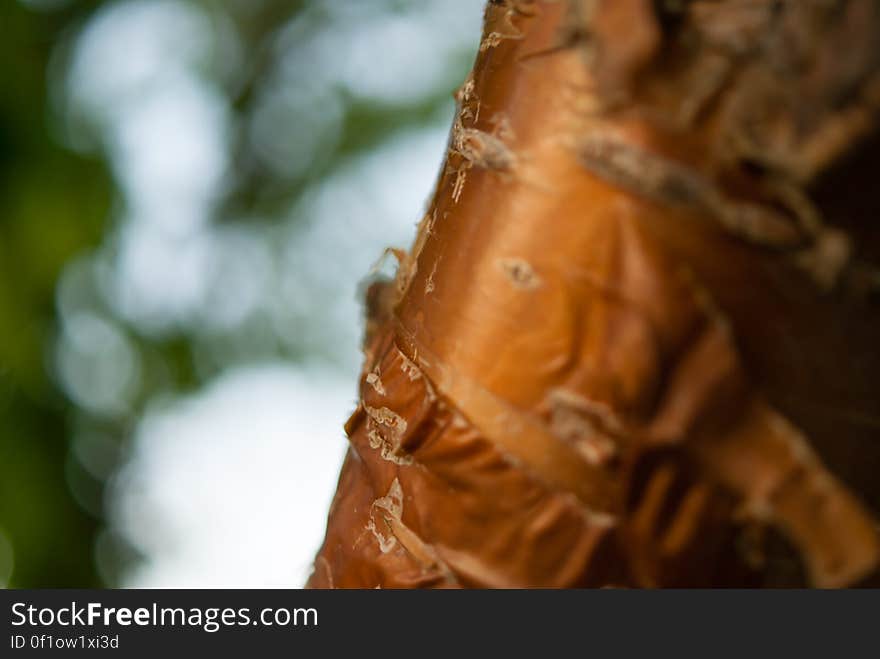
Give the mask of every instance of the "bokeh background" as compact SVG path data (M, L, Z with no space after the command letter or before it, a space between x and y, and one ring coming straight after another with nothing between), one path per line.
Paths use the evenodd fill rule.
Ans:
M0 0L0 587L168 586L300 586L320 541L345 446L341 425L354 406L363 313L359 293L370 270L394 270L380 260L386 246L409 246L438 172L454 110L451 93L464 79L478 44L483 0Z

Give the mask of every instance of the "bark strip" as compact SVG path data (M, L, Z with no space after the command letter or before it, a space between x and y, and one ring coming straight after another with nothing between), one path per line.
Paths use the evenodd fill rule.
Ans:
M484 34L474 69L456 95L459 106L435 194L409 255L401 255L397 282L373 291L360 403L346 427L351 443L310 587L848 586L876 582L880 560L880 303L880 197L868 174L880 164L880 5L870 0L749 1L737 0L499 0L487 5Z

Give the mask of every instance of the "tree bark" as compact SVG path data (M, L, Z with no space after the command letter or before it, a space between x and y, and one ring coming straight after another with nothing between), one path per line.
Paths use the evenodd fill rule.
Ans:
M880 165L880 145L874 133L880 99L880 6L872 0L545 0L489 1L476 66L456 95L459 107L435 193L410 253L401 256L396 282L373 290L358 408L346 425L350 444L310 587L848 586L876 582L880 560L880 274L880 196L873 181Z

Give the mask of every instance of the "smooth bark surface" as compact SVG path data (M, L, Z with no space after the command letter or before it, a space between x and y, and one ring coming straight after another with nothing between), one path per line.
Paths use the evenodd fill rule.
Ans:
M871 0L507 1L490 3L475 69L457 93L459 107L437 188L412 250L402 258L396 282L373 290L360 404L346 426L351 442L310 587L481 587L853 585L876 579L880 550L880 303L880 197L875 182L880 150L873 134L880 96L880 6Z

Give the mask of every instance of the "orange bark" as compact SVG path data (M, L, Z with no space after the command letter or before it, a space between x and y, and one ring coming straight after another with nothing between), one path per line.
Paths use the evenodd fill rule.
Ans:
M880 198L869 182L880 153L873 134L880 96L880 7L870 0L784 2L604 0L536 1L490 1L475 69L457 93L459 108L432 203L392 288L373 291L378 311L369 324L360 404L346 426L351 442L310 587L505 587L786 585L849 586L876 578L880 554L880 484L880 307L877 302Z

